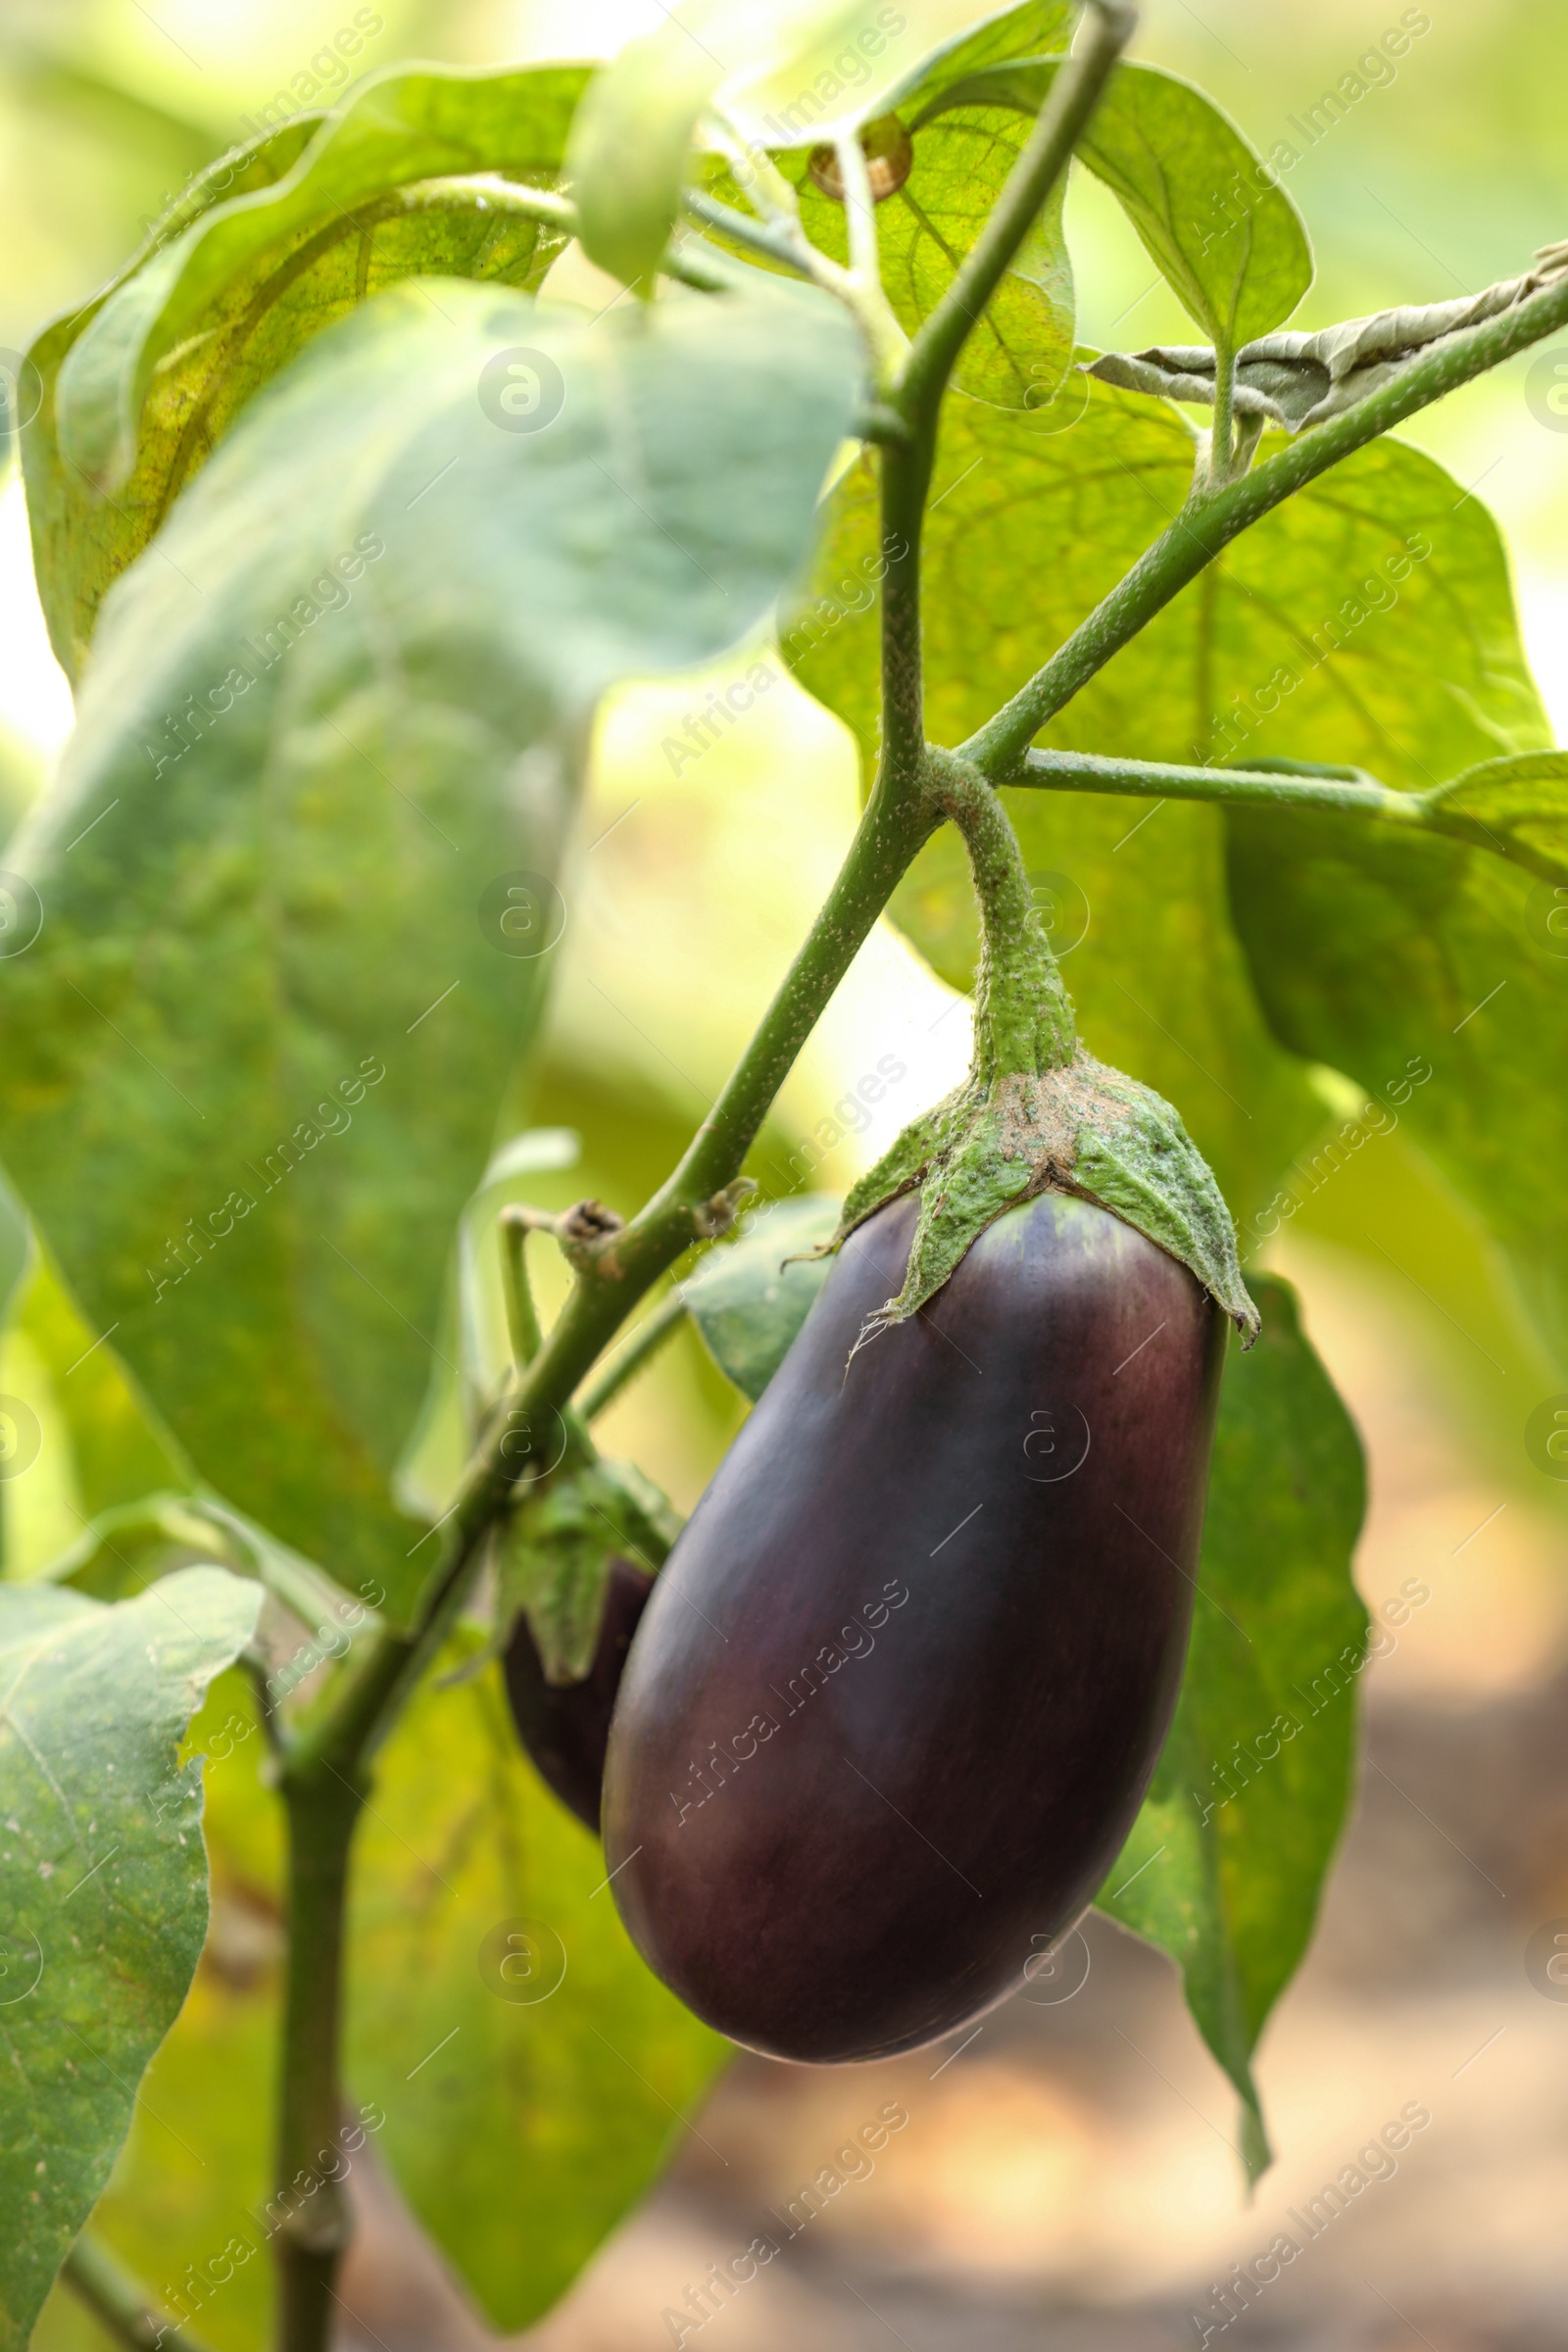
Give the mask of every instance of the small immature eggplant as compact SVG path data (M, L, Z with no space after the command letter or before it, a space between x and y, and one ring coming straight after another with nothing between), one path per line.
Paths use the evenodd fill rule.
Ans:
M586 1679L564 1685L550 1682L525 1616L519 1615L505 1657L505 1677L512 1711L524 1748L552 1791L593 1832L599 1830L602 1780L612 1712L629 1646L655 1581L618 1554L612 1560L606 1582L600 1631Z
M627 1927L649 1964L702 2018L744 2045L796 2062L867 2061L946 2035L1004 1996L1086 1908L1115 1858L1151 1779L1178 1692L1190 1624L1226 1320L1191 1271L1124 1222L1074 1195L1049 1190L1005 1211L981 1234L924 1312L855 1343L904 1277L919 1202L911 1193L882 1207L850 1237L801 1332L667 1560L632 1646L611 1729L604 1801L606 1867Z

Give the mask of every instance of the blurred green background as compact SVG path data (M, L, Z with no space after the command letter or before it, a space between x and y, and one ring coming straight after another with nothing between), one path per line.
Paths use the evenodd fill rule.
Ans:
M856 765L844 731L783 679L724 740L675 773L662 742L707 689L697 680L620 694L603 714L593 781L565 891L571 912L528 1118L581 1135L582 1162L534 1188L550 1206L590 1191L628 1212L664 1174L760 1010L836 864L855 817ZM1473 1695L1553 1668L1568 1637L1568 1494L1532 1470L1521 1438L1529 1408L1562 1382L1529 1339L1485 1246L1441 1185L1398 1137L1371 1145L1302 1208L1273 1255L1304 1288L1307 1320L1371 1442L1375 1508L1361 1574L1374 1603L1414 1568L1436 1593L1387 1673L1416 1689ZM1148 0L1138 52L1202 82L1265 155L1283 138L1303 150L1285 177L1317 246L1318 277L1298 321L1308 327L1401 301L1436 302L1524 270L1535 248L1568 235L1568 10L1557 0L1437 0L1429 12L1372 0L1260 9L1250 0ZM7 0L0 42L0 347L20 352L46 318L91 293L191 172L282 96L317 104L334 93L311 62L355 9L332 0ZM873 941L786 1088L764 1146L782 1191L797 1181L808 1138L819 1188L844 1189L908 1118L956 1082L967 1057L967 1008L886 928ZM1512 547L1526 638L1560 741L1568 740L1568 424L1527 399L1528 356L1427 414L1409 430L1498 514ZM360 63L604 54L661 18L658 0L381 0ZM70 699L37 616L18 482L0 492L0 836L42 781L70 724ZM688 1510L739 1420L739 1404L685 1336L607 1423L607 1445L637 1457ZM1067 209L1086 342L1133 347L1192 333L1108 196L1080 176ZM263 1831L226 1890L231 1947L160 2064L175 2103L209 2067L203 2036L217 2005L266 1973L273 1856ZM63 1446L47 1445L8 1528L24 1573L74 1534L79 1506ZM1390 77L1370 81L1312 143L1298 126L1392 25L1431 17ZM49 1383L25 1334L12 1333L0 1358L0 1388L35 1396L49 1433ZM876 1112L833 1115L859 1078L891 1055L905 1071ZM987 12L951 4L907 11L932 37ZM267 2028L259 2015L236 2092L261 2097ZM243 2344L253 2316L237 2302L218 2340ZM1470 1550L1459 1540L1491 1510L1496 1531ZM720 669L725 680L758 657L743 650Z

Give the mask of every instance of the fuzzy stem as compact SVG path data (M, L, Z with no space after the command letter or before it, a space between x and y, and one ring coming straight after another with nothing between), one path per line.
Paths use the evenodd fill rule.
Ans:
M1357 404L1303 434L1284 450L1206 499L1190 503L1121 581L1018 693L957 750L994 781L1014 771L1033 736L1235 538L1308 482L1427 405L1568 323L1567 272L1514 307L1443 342Z
M1030 750L1014 772L999 780L1007 786L1278 808L1358 812L1398 824L1419 825L1423 820L1423 796L1396 790L1355 769L1280 763L1277 771L1260 763L1254 768L1203 767L1072 752Z
M922 528L935 452L940 405L961 348L1064 172L1133 27L1136 13L1116 0L1092 0L1089 36L1060 74L993 211L956 275L916 334L890 403L906 426L906 439L889 439L881 457L882 557L886 566L881 595L882 756L884 768L897 780L913 779L924 758L920 576Z
M666 1298L627 1335L621 1352L581 1399L577 1409L584 1424L595 1420L664 1346L688 1314L685 1298L677 1291Z
M1090 0L1084 41L1057 75L1046 103L983 228L953 280L915 336L897 401L911 421L936 410L960 351L1063 172L1134 28L1137 11L1120 0Z
M510 1344L514 1363L520 1368L531 1362L540 1350L542 1334L526 1265L527 1239L535 1221L525 1209L514 1205L503 1209L498 1219L504 1299Z
M1236 375L1236 351L1226 342L1215 347L1216 369L1212 426L1209 450L1208 482L1214 488L1223 487L1236 469L1233 444L1233 417Z
M281 2352L329 2352L336 2303L333 2284L350 2235L351 2216L341 2181L332 2177L341 2105L340 2051L346 1902L350 1848L363 1798L362 1788L322 1761L301 1765L292 1757L279 1775L288 1828L288 1948L285 1988L275 2192L283 2217L274 2240L278 2277L277 2341Z
M1077 1045L1072 1008L1036 906L1014 830L995 791L975 771L943 762L941 768L940 803L963 834L981 911L982 947L976 979L974 1071L975 1081L988 1085L999 1075L1037 1075L1071 1064Z

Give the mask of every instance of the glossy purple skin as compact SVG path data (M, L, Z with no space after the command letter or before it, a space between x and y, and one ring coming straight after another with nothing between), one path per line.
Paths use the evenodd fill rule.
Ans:
M522 1744L548 1787L590 1830L599 1831L602 1781L612 1713L630 1643L655 1581L622 1557L611 1562L599 1641L588 1676L580 1683L563 1686L550 1684L525 1619L519 1616L504 1661L509 1699Z
M698 2015L740 2043L794 2062L858 2062L920 2046L965 2024L1023 1982L1024 1965L1071 1926L1102 1883L1142 1801L1174 1709L1189 1634L1225 1324L1186 1268L1104 1210L1051 1193L1009 1211L981 1237L926 1311L849 1356L864 1318L899 1290L917 1208L912 1198L890 1203L850 1240L791 1349L669 1555L634 1642L612 1722L605 1784L605 1856L624 1922L649 1964Z

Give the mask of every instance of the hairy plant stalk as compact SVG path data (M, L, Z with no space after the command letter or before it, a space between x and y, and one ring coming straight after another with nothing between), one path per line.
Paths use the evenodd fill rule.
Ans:
M1014 772L1033 736L1235 538L1317 476L1434 401L1568 324L1567 273L1509 310L1444 341L1360 403L1309 430L1249 473L1207 498L1192 501L1102 603L1034 676L987 722L956 749L995 782Z
M333 2287L352 2226L335 2145L341 2115L340 2054L348 1870L353 1837L363 1802L363 1788L318 1758L303 1765L295 1755L279 1774L288 1833L288 1947L285 1981L275 2189L280 2218L274 2241L278 2279L277 2339L281 2352L328 2352L337 2305Z
M577 1408L585 1424L594 1421L665 1346L688 1314L685 1298L678 1291L662 1301L626 1338L613 1361L605 1367L598 1381L582 1396Z
M1063 173L1136 23L1136 11L1117 0L1092 0L1085 41L1060 74L990 217L950 286L918 330L890 401L906 425L906 438L883 447L881 479L882 524L882 764L896 777L913 777L925 752L921 664L921 540L943 397L962 346Z

